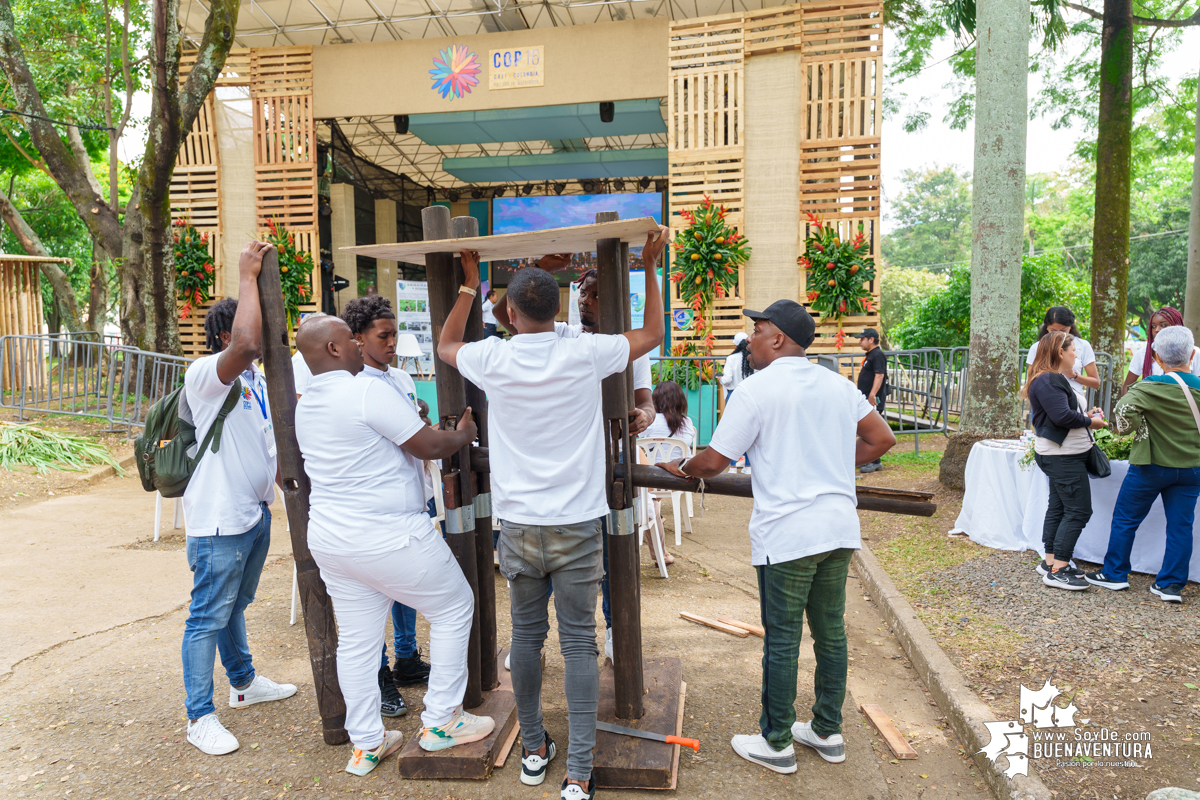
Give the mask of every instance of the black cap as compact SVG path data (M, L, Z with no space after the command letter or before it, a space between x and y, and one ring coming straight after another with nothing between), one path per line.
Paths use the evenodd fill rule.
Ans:
M877 330L873 328L865 328L858 337L859 339L866 338L872 338L879 342L880 336Z
M777 300L763 311L744 310L742 314L752 319L769 321L802 348L810 347L815 337L815 323L811 315L797 302L790 300Z

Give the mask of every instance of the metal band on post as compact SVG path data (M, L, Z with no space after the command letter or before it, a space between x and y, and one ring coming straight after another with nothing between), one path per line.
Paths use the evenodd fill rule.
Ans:
M627 536L636 533L636 522L635 507L631 507L626 509L616 510L610 510L608 517L608 527L610 535L619 536Z
M445 521L447 534L462 534L469 533L474 534L476 519L474 505L452 509L446 509Z

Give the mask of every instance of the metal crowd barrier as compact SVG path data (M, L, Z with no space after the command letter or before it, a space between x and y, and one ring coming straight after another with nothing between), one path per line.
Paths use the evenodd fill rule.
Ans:
M1106 416L1111 416L1112 406L1120 393L1114 390L1116 382L1124 380L1124 374L1114 376L1114 360L1113 355L1097 351L1095 364L1100 382L1100 387L1096 389L1089 387L1087 391L1087 408L1098 407L1102 408ZM962 414L966 392L966 372L969 348L965 347L946 348L948 370L953 374L950 380L951 390L948 399L948 412L957 420ZM1023 385L1028 373L1028 348L1021 348L1018 352L1018 385ZM1030 410L1027 400L1023 399L1021 403L1021 418L1028 423Z
M142 427L150 407L181 384L189 359L125 347L107 337L85 334L11 335L0 337L0 407L16 409L21 420L32 412L80 416L107 420L110 431Z

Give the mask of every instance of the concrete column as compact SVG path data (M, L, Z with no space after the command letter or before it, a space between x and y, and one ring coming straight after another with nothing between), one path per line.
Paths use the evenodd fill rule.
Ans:
M344 277L349 283L349 287L334 295L339 314L343 305L350 300L357 298L357 260L355 255L339 249L356 245L355 214L355 196L354 185L347 183L335 183L330 186L331 222L331 245L335 276Z
M747 308L761 309L778 299L799 300L800 271L796 263L801 243L800 208L799 204L802 85L799 52L785 52L754 57L745 61L745 233L754 251L745 268L745 304Z
M397 205L395 201L390 199L375 199L375 236L377 244L388 244L398 242ZM377 290L380 295L386 298L395 306L396 298L397 262L389 260L377 259Z

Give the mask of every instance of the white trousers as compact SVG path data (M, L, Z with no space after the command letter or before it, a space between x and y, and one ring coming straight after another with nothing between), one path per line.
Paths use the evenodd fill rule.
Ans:
M356 748L372 750L383 741L385 731L380 713L381 693L377 682L385 627L393 600L418 610L430 623L430 672L421 720L426 728L448 723L463 699L467 681L467 650L474 609L472 592L446 543L433 530L428 537L410 539L406 545L381 555L361 556L313 551L337 618L339 640L337 652L338 677L347 709L346 729Z

